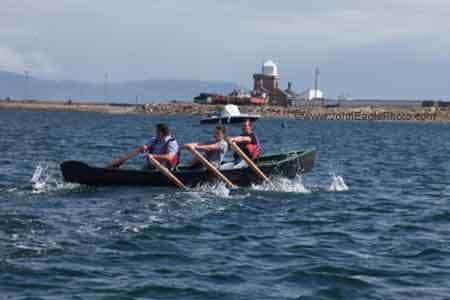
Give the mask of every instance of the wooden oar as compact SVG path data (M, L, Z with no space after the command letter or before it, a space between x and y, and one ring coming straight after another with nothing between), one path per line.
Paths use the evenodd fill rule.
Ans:
M148 155L148 158L151 163L165 175L175 184L181 189L188 191L188 189L178 178L173 175L171 171L164 166L157 160L151 155Z
M231 188L235 187L235 185L212 164L201 154L193 147L188 147L188 148L200 161L202 163L218 177L220 178Z
M116 168L118 167L128 160L132 158L133 158L141 153L141 149L139 148L138 148L133 151L124 155L124 156L118 158L119 162L115 163L112 163L105 167L106 168Z
M274 186L272 182L269 179L258 167L234 142L230 142L232 143L229 143L231 147L238 155L242 157L253 170L258 176L262 178L269 183L272 187Z

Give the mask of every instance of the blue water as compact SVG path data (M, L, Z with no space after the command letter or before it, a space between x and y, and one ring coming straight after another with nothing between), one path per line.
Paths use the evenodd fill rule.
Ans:
M307 122L295 120L267 119L257 123L256 130L261 136L265 151L314 146L319 150L313 174L290 180L275 177L276 187L258 186L230 191L221 184L201 186L190 192L182 192L174 188L86 187L63 182L57 165L65 159L81 160L96 165L105 165L116 156L147 140L157 122L168 122L180 142L209 139L212 127L199 126L199 117L188 117L11 111L0 111L0 299L448 299L450 295L450 190L449 173L450 126L443 124L348 122ZM135 159L129 166L141 166L141 159ZM237 133L239 128L231 127L229 133Z

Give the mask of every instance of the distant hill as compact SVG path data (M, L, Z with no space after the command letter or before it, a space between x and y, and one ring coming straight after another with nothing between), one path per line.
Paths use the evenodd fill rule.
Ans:
M128 103L135 103L137 96L140 103L164 100L192 100L192 98L202 92L223 93L229 93L238 86L230 82L213 82L196 80L162 79L153 79L137 81L113 82L106 84L89 82L65 80L61 81L40 79L33 77L26 79L24 75L8 72L0 71L0 98L23 99L26 95L28 99L59 100L94 101L102 101ZM105 100L105 92L107 96Z

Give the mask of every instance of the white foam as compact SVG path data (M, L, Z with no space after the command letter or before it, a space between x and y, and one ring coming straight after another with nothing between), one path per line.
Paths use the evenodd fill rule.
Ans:
M50 238L41 239L37 236L33 234L27 234L25 235L13 235L12 238L15 249L32 253L32 255L42 255L52 250L60 250L63 248Z
M305 187L301 176L297 174L296 178L290 179L282 177L277 177L271 178L272 185L266 182L258 185L253 184L251 188L255 190L266 191L286 192L295 193L310 193L311 191Z
M333 192L337 192L348 191L349 189L349 188L346 184L342 176L337 176L339 175L332 174L332 181L329 187L328 186L328 191Z
M7 193L13 193L17 191L18 189L15 187L11 187L13 188L0 188L0 193L6 192Z
M226 184L222 182L218 182L213 184L209 184L207 183L196 186L193 193L200 193L204 194L205 193L212 194L212 195L224 198L230 198L230 190L226 185Z
M59 168L57 164L49 162L39 162L34 171L31 181L33 185L33 193L43 193L56 191L66 189L71 189L75 188L79 186L78 184L66 183L61 176Z
M141 232L150 226L149 224L141 224L129 223L127 224L118 224L122 227L122 231L120 232L130 232L139 233Z

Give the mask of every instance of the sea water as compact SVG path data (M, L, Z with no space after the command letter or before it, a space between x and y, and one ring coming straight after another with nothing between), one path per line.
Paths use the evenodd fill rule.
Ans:
M186 192L171 188L137 187L89 187L64 182L59 169L61 161L73 159L100 166L107 165L114 158L147 141L153 135L155 123L167 122L173 134L180 143L211 140L213 126L199 125L200 117L142 115L117 115L93 113L62 113L19 111L0 111L0 299L401 299L447 299L450 293L450 166L448 150L450 146L450 128L447 124L352 122L308 122L297 120L263 119L256 123L255 131L260 135L264 153L315 146L318 152L313 172L290 179L274 177L274 187L264 184L229 190L223 183L205 184ZM142 157L128 162L127 167L142 167ZM239 126L226 128L231 135L239 133ZM183 161L190 158L183 153Z

